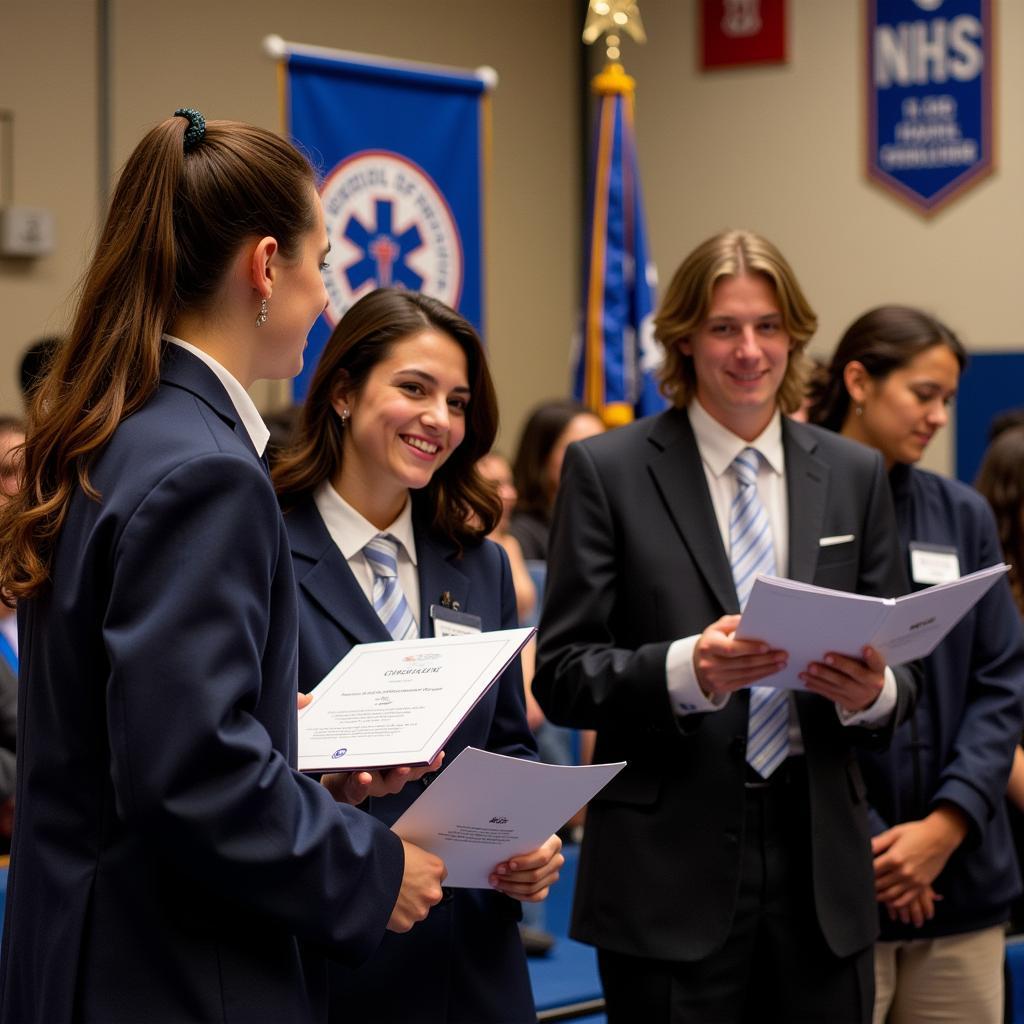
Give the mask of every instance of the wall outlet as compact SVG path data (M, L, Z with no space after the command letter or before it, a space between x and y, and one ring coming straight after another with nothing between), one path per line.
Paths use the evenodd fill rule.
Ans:
M11 206L0 210L0 256L36 258L50 254L54 250L55 240L54 218L51 210L18 206Z

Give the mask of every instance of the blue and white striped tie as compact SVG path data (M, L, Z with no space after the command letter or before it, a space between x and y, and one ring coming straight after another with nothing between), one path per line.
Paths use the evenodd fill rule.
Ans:
M397 573L397 557L398 543L391 535L378 534L364 546L363 552L374 574L372 598L374 609L394 640L414 639L419 636L417 624L401 587Z
M758 573L775 574L775 563L770 523L757 491L757 474L760 456L756 449L747 447L737 455L732 464L738 486L730 511L730 562L740 608L744 608ZM768 778L788 755L789 700L786 691L769 687L751 686L750 695L746 760L763 778Z

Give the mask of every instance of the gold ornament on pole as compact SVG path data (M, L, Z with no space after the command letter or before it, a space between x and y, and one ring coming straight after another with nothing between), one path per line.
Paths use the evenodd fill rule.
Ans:
M619 61L621 54L621 33L626 32L638 45L647 42L637 0L590 0L581 40L586 44L592 45L605 35L606 63L604 68L592 81L592 87L598 95L619 94L632 95L635 85L634 79L625 73L624 67Z

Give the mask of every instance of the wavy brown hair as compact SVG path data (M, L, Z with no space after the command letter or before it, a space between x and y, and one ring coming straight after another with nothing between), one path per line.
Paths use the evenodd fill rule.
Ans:
M427 486L412 495L414 509L432 528L460 546L478 542L493 530L501 517L501 503L494 485L479 474L475 464L493 446L498 424L497 400L479 336L466 319L437 299L402 289L387 288L374 290L356 302L336 325L318 361L300 417L295 443L279 460L273 473L275 485L285 509L332 477L344 462L344 429L331 401L341 386L358 396L375 366L388 357L397 343L428 328L448 334L466 353L470 393L465 438L433 476Z
M0 511L0 588L6 600L24 599L38 592L48 579L52 552L76 489L100 501L89 479L90 467L121 421L143 406L159 384L162 334L180 311L209 307L232 260L246 240L273 235L285 260L298 255L302 235L316 224L311 195L315 180L310 164L294 147L270 131L236 122L208 121L203 139L186 154L182 143L189 121L175 115L149 131L123 166L94 255L81 282L71 328L33 392L29 413L22 489Z
M976 488L988 501L994 511L1004 558L1011 567L1010 584L1019 613L1024 617L1024 522L1024 424L1004 428L995 435L983 458L975 484Z
M673 276L655 318L655 336L664 349L665 359L659 374L661 391L676 407L685 407L696 393L697 383L693 357L681 351L680 342L690 337L707 318L715 286L722 278L744 275L761 275L770 284L778 302L784 328L791 342L787 368L777 396L778 405L785 414L796 411L802 402L811 364L803 352L817 328L817 317L804 295L792 269L777 248L765 238L747 230L728 230L707 239L687 256Z

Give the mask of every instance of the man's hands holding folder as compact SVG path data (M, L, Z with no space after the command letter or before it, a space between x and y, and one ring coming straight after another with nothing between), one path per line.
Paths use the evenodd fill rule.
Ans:
M787 664L788 654L757 640L736 638L734 634L740 622L740 615L726 615L708 626L701 635L694 649L694 667L700 687L708 697L722 697L774 674ZM862 660L829 652L821 660L810 663L800 675L806 689L833 701L848 712L862 711L873 704L882 690L886 665L884 658L871 647L864 647Z

